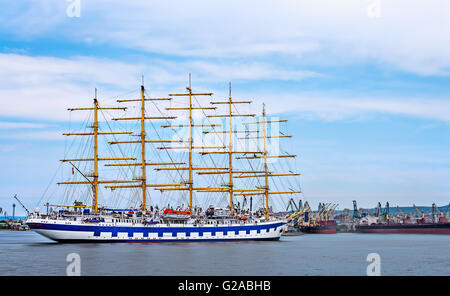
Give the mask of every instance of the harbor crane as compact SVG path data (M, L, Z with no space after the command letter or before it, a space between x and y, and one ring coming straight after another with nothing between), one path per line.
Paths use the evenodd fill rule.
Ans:
M448 222L447 215L448 208L450 207L450 203L445 212L445 213L439 210L439 208L434 202L432 206L434 213L434 209L438 215L438 219L439 223L444 222ZM435 216L433 212L433 221L435 221Z
M419 215L423 220L424 217L424 213L423 213L419 210L415 204L413 204L413 206Z
M444 216L443 214L439 209L435 203L433 203L432 206L432 213L433 221L435 221L435 214L437 214L439 218L443 218Z
M310 208L309 204L306 200L303 207L304 208Z
M404 220L408 219L407 218L407 214L404 213L398 205L397 207L398 211L402 214Z
M298 216L305 213L306 212L310 210L310 207L308 206L304 208L304 209L293 214L288 217L289 219L293 219Z
M425 222L425 217L424 213L419 210L415 204L413 204L413 206L418 213L420 217L420 219L418 219L418 222L422 223Z
M383 214L385 217L386 221L389 221L389 202L386 202L385 210Z
M380 216L381 212L381 204L379 201L377 207L375 210L375 216L378 217Z
M291 198L288 203L286 210L287 211L289 212L290 208L292 212L297 212L301 210L302 210L303 206L302 205L302 200L299 200L298 207L296 204L293 198Z
M314 214L314 217L317 221L318 217L321 221L323 216L323 215L330 204L320 203L319 202L319 207L317 213Z
M338 205L339 204L334 204L327 212L326 210L325 216L326 220L329 220L329 218L335 211Z
M17 196L17 194L15 194L14 197L25 210L27 213L28 216L30 213L29 211L25 206L19 199Z
M359 211L357 207L357 203L356 200L353 200L353 217L359 219L361 218L361 213L360 215Z
M328 213L331 209L332 207L331 203L330 203L326 205L323 212L322 213L321 219L323 216L324 220L328 220Z

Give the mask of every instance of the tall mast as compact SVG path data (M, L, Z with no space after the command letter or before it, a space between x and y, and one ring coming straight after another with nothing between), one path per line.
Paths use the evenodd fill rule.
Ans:
M187 89L188 89L189 93L189 140L188 138L189 144L189 177L188 181L189 191L189 208L191 212L192 210L193 199L192 201L193 194L193 188L192 167L192 153L193 145L192 130L193 126L192 117L192 99L191 78L191 73L189 73L189 85Z
M191 82L191 75L189 75L189 82L185 93L169 94L170 97L183 96L187 99L188 106L164 108L168 110L183 110L188 111L188 123L177 125L161 125L161 127L185 127L189 129L188 140L150 140L146 138L144 119L172 119L177 117L146 117L144 103L149 100L166 100L172 98L161 98L149 99L145 98L145 87L141 86L141 99L121 100L117 102L141 101L141 113L139 117L121 118L116 118L112 120L141 120L141 138L137 141L120 141L110 142L110 144L127 143L140 143L142 155L141 162L120 164L106 164L110 166L140 166L142 170L142 176L139 180L140 184L105 186L112 189L119 188L131 188L141 187L143 192L143 209L146 205L145 188L152 187L160 192L182 190L189 191L189 210L193 210L193 192L228 192L230 209L232 215L234 214L233 201L234 196L265 195L266 218L269 219L268 197L272 194L289 194L301 192L292 190L283 192L275 192L269 191L269 177L299 175L292 173L285 174L281 173L274 174L268 171L268 158L295 157L295 155L268 155L267 138L282 137L291 137L286 135L272 136L267 136L267 123L274 122L282 122L286 120L276 120L270 121L266 120L265 105L263 111L262 121L253 124L263 123L263 137L251 137L247 135L241 139L264 139L264 145L263 150L253 151L233 151L233 135L237 133L248 134L259 130L233 130L233 117L254 117L256 114L240 114L232 112L232 104L250 104L252 101L239 101L232 98L230 82L229 87L229 95L226 100L214 102L210 104L228 104L226 114L214 115L205 115L209 118L221 117L229 120L228 127L220 130L213 129L221 124L194 124L193 110L215 109L218 107L208 107L194 106L195 96L211 96L213 93L201 93L193 92ZM186 163L172 162L151 163L145 162L145 143L161 143L180 142L185 144L181 146L167 146L155 147L159 149L182 149L188 151L188 164L183 167L156 167L156 171L170 170L183 171L188 171L188 177L177 184L147 184L145 172L146 165L177 165ZM213 154L228 154L228 168L215 167L200 167L194 165L193 153L197 149L227 149L223 151L201 151L200 155ZM221 146L194 146L194 127L212 127L212 130L202 132L206 134L213 133L226 134L228 138L228 143ZM199 175L222 174L228 174L228 184L217 187L199 187L194 185L194 170ZM233 166L233 154L245 154L237 159L264 158L264 170L236 170ZM264 189L260 187L240 189L234 188L233 178L250 178L264 177L265 181ZM255 156L244 156L252 153Z
M249 156L237 157L237 159L264 159L264 171L260 172L256 172L253 175L239 176L235 178L264 178L264 187L256 190L247 190L247 193L239 194L244 196L249 195L265 195L265 203L266 219L269 219L269 196L273 194L286 194L301 193L301 191L296 191L291 189L290 191L270 191L269 184L269 177L292 176L300 174L296 173L273 173L268 171L267 158L281 158L296 157L296 155L291 155L287 154L281 155L268 155L267 143L266 139L271 138L289 138L292 136L286 135L279 135L267 136L267 123L284 122L288 120L267 120L266 117L265 106L263 103L262 121L244 123L244 125L257 124L262 124L263 132L263 136L249 137L241 137L238 139L263 139L263 145L262 156Z
M127 108L113 107L99 107L97 96L97 89L95 89L94 106L89 108L69 108L68 111L83 110L94 110L94 121L92 126L93 132L87 133L65 133L62 135L94 136L94 158L67 159L60 160L63 162L70 162L88 181L62 182L58 182L57 185L64 184L89 184L92 186L93 194L92 208L93 212L98 212L98 184L103 183L109 183L124 182L115 180L107 181L104 180L100 181L99 178L98 161L103 160L135 160L135 158L98 158L98 135L125 134L131 134L131 132L99 132L98 114L98 110L124 110ZM80 171L72 162L78 162L81 161L94 161L94 168L93 181L90 180L83 174ZM134 182L132 181L126 181L129 182Z
M141 164L142 176L141 180L142 194L142 210L146 212L146 171L145 142L146 138L145 125L145 89L143 84L142 82L141 89L141 143Z
M269 217L269 205L268 207L269 199L269 191L268 176L267 159L266 134L266 120L265 115L266 117L265 110L265 104L263 104L262 118L263 126L263 143L264 141L263 148L264 168L265 183L264 190L265 199L266 211L266 218L268 221Z
M97 89L95 89L94 108L94 123L93 127L94 133L94 168L93 189L93 211L96 212L98 211L98 108L97 93Z
M186 149L189 153L189 164L187 167L167 168L157 168L157 170L188 170L189 174L188 181L184 183L188 187L178 187L168 187L159 186L156 190L164 191L175 190L189 190L189 207L192 211L193 201L192 195L194 190L197 192L230 192L230 200L231 212L233 208L232 200L234 191L233 188L232 174L256 173L253 171L236 171L232 169L232 160L229 161L230 167L223 168L215 166L211 167L198 167L193 165L193 152L197 149L226 149L227 145L219 146L194 146L193 139L193 129L196 127L210 127L214 128L222 125L218 124L194 124L192 114L192 110L211 110L218 107L194 107L192 100L194 96L211 96L213 93L195 93L192 91L190 78L186 93L170 94L168 96L188 96L188 107L178 108L166 108L166 110L188 110L189 124L173 125L174 126L164 125L161 127L185 127L189 128L189 145L185 146L159 147L157 149ZM225 174L231 174L230 178L230 182L227 186L213 187L198 187L194 186L193 170L202 170L197 172L198 175ZM231 141L228 146L229 149L224 151L204 151L200 152L201 155L212 154L227 154L232 157L232 153L250 153L250 151L232 151L232 133L245 132L248 131L236 131L232 130L232 122L230 119L230 128L219 131L215 130L211 131L204 131L205 134L214 133L230 134ZM255 114L232 114L230 105L227 114L217 115L206 115L207 118L216 117L229 118L239 116L255 116ZM250 103L250 101L232 101L231 94L226 101L212 102L210 104L223 104ZM252 153L261 153L257 151Z
M188 147L159 147L162 149L187 149L189 154L189 162L187 168L174 168L177 170L188 170L188 174L187 188L156 188L161 191L172 190L189 190L189 208L192 212L193 204L193 191L196 190L200 192L217 192L228 188L218 187L194 187L193 170L223 170L229 168L205 167L194 167L193 162L192 153L194 149L213 149L215 148L222 149L226 147L222 146L193 146L193 127L204 127L208 126L212 127L217 125L196 125L193 121L192 110L207 110L216 109L216 107L193 107L192 100L192 96L210 96L214 93L193 93L191 86L191 74L189 74L189 84L186 88L188 93L169 94L169 96L188 96L188 108L166 108L166 110L188 110L188 119L189 123L187 125L177 125L181 127L187 126L189 130ZM211 173L210 171L205 173Z
M167 124L160 127L188 127L190 131L189 134L189 145L183 146L167 146L155 147L158 149L186 149L190 151L189 164L187 167L158 167L153 170L157 171L170 170L189 170L189 179L187 182L183 180L178 184L146 184L145 187L154 187L154 189L162 192L174 190L183 190L190 191L190 198L189 207L191 211L193 202L192 197L192 191L195 190L200 191L205 190L207 191L221 189L223 188L213 188L209 187L197 188L193 187L193 178L192 171L197 170L207 170L222 169L224 168L208 167L193 167L192 152L194 149L217 148L226 148L221 146L193 146L192 128L199 126L214 126L212 125L193 125L192 110L199 109L215 109L215 107L192 107L192 96L208 95L209 97L213 93L193 93L190 86L187 87L188 92L180 94L169 94L169 96L185 96L189 97L189 106L182 108L164 108L167 110L189 110L189 124L175 125ZM182 143L187 141L179 140L145 140L145 143L168 143L177 142ZM146 162L145 165L182 165L187 163L181 162L171 162L149 163ZM112 189L121 188L129 188L141 186L141 185L116 185L112 186L105 186ZM178 118L175 116L165 116L161 117L144 117L144 119L171 119ZM142 137L140 141L120 141L110 142L110 144L127 143L142 143ZM131 163L127 164L108 164L108 166L123 166L142 165L142 163ZM170 100L173 98L153 98L149 99L145 98L144 101L166 100ZM140 119L144 116L131 118L116 118L113 120L123 120ZM133 101L138 101L132 99L130 100L121 100L118 102ZM140 100L142 101L142 95Z
M231 82L229 82L229 150L229 187L230 205L231 215L233 215L233 181L232 158L233 152L232 154L233 149L232 136L233 138L232 121L232 107L231 86Z
M228 171L229 177L229 182L228 187L230 202L230 207L231 215L235 214L234 213L234 207L233 200L234 194L233 173L248 173L248 171L237 171L233 169L233 154L238 153L247 153L251 151L244 151L240 152L236 151L233 151L233 134L238 133L243 133L258 132L256 131L252 131L242 130L244 131L233 130L233 117L253 117L257 114L232 114L232 104L250 104L252 101L233 101L231 91L231 82L229 82L229 95L228 100L224 101L215 102L211 102L211 104L228 104L228 114L222 115L212 115L207 117L223 117L228 118L229 123L228 129L223 131L210 131L204 133L224 133L228 134L228 149L229 167ZM239 190L239 192L243 192L243 190Z
M140 120L141 126L140 137L140 141L118 141L110 142L110 144L131 143L139 143L141 146L141 163L112 164L108 164L105 166L134 166L141 165L141 178L138 180L142 183L139 185L119 185L105 186L110 189L125 188L134 188L141 187L142 201L141 210L146 212L147 204L146 191L147 187L151 187L154 185L148 185L146 177L146 166L151 165L157 165L174 164L172 163L148 163L146 157L146 143L172 142L171 141L149 140L146 139L145 120L150 120L173 119L177 117L155 116L150 117L145 115L146 111L145 101L162 101L171 100L171 98L145 98L145 92L144 81L142 77L141 92L140 99L132 99L116 100L120 103L127 102L135 102L139 101L141 103L140 110L140 117L116 118L112 119L116 121L121 120Z
M191 73L189 73L189 83L187 88L188 92L187 94L169 94L169 96L189 96L188 115L189 115L188 122L189 120L188 126L189 130L188 147L189 158L188 167L188 179L189 203L189 208L192 212L193 204L193 189L194 191L193 182L193 166L192 153L194 148L193 143L193 127L195 126L193 122L192 111L194 109L212 109L207 107L201 107L193 108L192 101L192 96L202 95L211 96L213 93L193 93L191 86ZM166 108L173 110L177 109L178 110L183 110L187 108ZM196 147L199 148L201 147Z

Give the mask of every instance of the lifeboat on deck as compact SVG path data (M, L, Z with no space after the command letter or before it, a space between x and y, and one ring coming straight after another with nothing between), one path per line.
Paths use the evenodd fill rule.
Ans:
M168 219L185 220L190 219L192 214L191 211L187 210L178 210L168 209L164 209L163 214L164 218Z
M166 209L162 212L166 215L190 215L192 214L191 211L187 210L183 211L180 210Z
M97 223L104 222L106 221L102 218L87 218L89 219L84 219L83 222L86 223Z

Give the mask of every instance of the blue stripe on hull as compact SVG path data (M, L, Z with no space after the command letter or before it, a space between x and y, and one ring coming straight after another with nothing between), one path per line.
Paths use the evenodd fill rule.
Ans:
M284 225L284 223L278 223L258 225L221 226L207 227L157 227L153 226L139 227L108 226L88 225L51 224L44 223L28 223L29 227L33 230L69 231L86 232L93 233L94 238L86 239L64 239L49 237L57 242L97 242L99 243L106 242L175 242L224 241L262 240L278 240L280 237L270 238L259 237L235 238L229 238L225 237L231 232L238 236L240 231L245 231L246 235L250 235L250 231L255 230L259 235L262 230L270 231ZM117 238L119 232L128 234L128 238L108 239L100 239L101 233L110 233L112 238ZM202 238L205 232L210 234L214 237L218 232L222 232L224 236L216 238ZM149 239L149 233L157 234L157 238ZM169 234L174 239L162 239L165 234ZM141 234L144 238L139 238L129 239L134 237L134 234ZM187 238L178 238L177 233L183 233ZM191 239L191 233L197 234L199 238L195 238Z
M127 233L130 238L136 233L142 233L144 237L148 237L148 233L157 233L159 237L163 237L163 233L171 233L173 237L178 233L186 233L186 236L190 236L191 232L198 233L200 237L206 232L212 234L210 235L215 236L217 232L222 232L226 235L230 232L234 232L236 236L241 231L246 231L246 234L250 234L250 231L255 230L259 233L263 230L269 231L285 224L284 223L280 223L261 225L233 226L202 227L139 227L106 226L101 226L89 225L90 226L79 225L50 224L42 223L30 223L28 224L31 229L57 230L66 231L76 231L93 232L97 238L103 232L111 233L113 237L117 237L119 232L123 233Z
M92 242L99 243L147 243L170 242L219 242L242 241L276 241L280 239L280 237L275 237L271 238L238 238L234 239L230 238L230 239L223 238L217 239L162 239L140 240L136 239L132 240L56 240L57 242L64 243L94 243Z

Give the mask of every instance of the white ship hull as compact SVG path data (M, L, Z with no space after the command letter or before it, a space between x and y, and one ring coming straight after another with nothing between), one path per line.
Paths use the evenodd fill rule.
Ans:
M31 218L26 221L32 230L50 239L60 242L151 242L174 241L228 241L251 240L278 240L285 229L286 222L282 220L267 221L263 222L219 223L212 221L208 223L191 224L187 223L141 224L143 223L114 223L102 222L93 224L80 221L58 220Z

